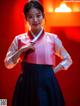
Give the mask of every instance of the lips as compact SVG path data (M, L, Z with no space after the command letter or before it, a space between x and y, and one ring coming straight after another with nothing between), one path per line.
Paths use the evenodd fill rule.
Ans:
M35 26L39 25L39 23L34 23L33 26Z

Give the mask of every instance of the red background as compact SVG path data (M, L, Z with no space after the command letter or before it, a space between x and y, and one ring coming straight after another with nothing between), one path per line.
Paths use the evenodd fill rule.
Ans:
M80 106L80 69L80 13L72 13L72 15L70 14L66 14L70 17L65 17L65 13L61 14L62 15L58 14L59 15L59 19L54 17L53 18L52 21L50 20L52 17L47 13L50 17L49 19L48 16L46 16L46 30L58 34L58 35L62 41L64 46L70 54L73 60L73 65L66 71L62 71L57 73L56 76L60 84L64 97L66 102L66 106ZM25 30L24 19L23 10L24 2L25 4L26 0L13 0L9 1L7 0L3 0L1 1L0 2L0 99L3 98L9 99L8 100L8 106L11 106L11 101L14 88L17 79L20 72L20 65L18 65L12 69L10 70L6 69L4 65L4 59L8 48L14 37L15 36L18 34L23 33ZM73 19L75 19L75 23L74 21L70 21ZM49 22L53 22L53 24L51 23ZM71 20L69 20L70 18ZM54 22L55 21L57 22Z

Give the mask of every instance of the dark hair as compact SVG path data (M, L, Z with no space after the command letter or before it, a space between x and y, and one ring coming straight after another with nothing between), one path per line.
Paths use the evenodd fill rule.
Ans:
M41 11L44 18L44 11L43 7L40 2L36 1L31 1L27 3L24 5L24 12L25 18L27 14L31 8L35 8Z

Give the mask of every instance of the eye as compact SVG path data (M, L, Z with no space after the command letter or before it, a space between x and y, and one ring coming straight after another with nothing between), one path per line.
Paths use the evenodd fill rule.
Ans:
M29 20L30 19L34 17L32 15L28 15Z
M37 17L38 18L42 15L40 14L38 14Z

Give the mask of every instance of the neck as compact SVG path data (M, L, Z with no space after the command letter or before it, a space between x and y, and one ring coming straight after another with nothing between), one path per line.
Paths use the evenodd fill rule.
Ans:
M34 29L36 30L32 29L31 30L31 31L36 37L37 35L41 30L42 28L38 29Z

